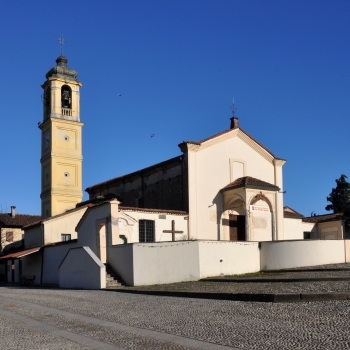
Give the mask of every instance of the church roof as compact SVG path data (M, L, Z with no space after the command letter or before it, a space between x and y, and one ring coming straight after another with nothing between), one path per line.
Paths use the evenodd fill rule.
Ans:
M28 225L32 223L41 219L41 216L36 215L18 214L16 214L13 218L11 214L12 213L0 213L0 227L16 227L20 228L26 225Z
M57 65L52 68L46 75L46 78L52 77L56 77L67 78L73 80L77 80L78 72L73 69L67 67L67 64L68 60L64 55L63 57L62 55L58 57L56 61Z
M209 137L202 140L196 141L192 141L186 140L182 142L184 143L179 144L180 149L182 147L180 146L187 143L196 145L200 145L208 141L216 138L226 134L230 132L236 131L238 129L256 143L266 151L274 158L278 159L282 159L277 157L271 152L271 151L264 146L248 133L242 129L241 128L237 128L237 129L229 129Z
M320 223L329 221L333 221L342 220L343 218L343 213L335 213L331 214L328 214L306 217L302 219L303 222L312 223Z
M23 227L25 229L41 225L44 222L55 219L62 216L71 214L71 213L82 209L93 205L89 203L83 206L77 207L73 209L67 210L67 211L60 214L43 219L39 216L37 220L30 223Z
M161 209L142 208L136 207L118 206L119 210L142 212L157 213L167 214L178 215L188 215L188 212L184 211Z
M245 176L237 179L221 189L221 192L237 188L245 187L246 188L251 188L269 190L274 191L278 191L281 189L277 186L269 183L249 176Z
M297 219L300 218L304 218L304 216L295 210L291 208L288 206L284 206L284 217L287 218L293 218Z

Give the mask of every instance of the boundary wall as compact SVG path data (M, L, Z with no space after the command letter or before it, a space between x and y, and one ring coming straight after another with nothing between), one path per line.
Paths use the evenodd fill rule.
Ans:
M191 241L180 241L178 242L136 243L109 247L108 261L114 270L122 277L126 284L134 286L141 285L163 284L198 280L202 278L224 274L240 274L259 271L260 267L260 255L258 242Z
M137 243L112 246L108 248L108 257L110 265L123 279L127 285L135 286L142 285L163 284L198 280L202 278L224 275L231 275L257 272L261 270L275 270L298 267L340 263L350 263L350 240L294 240L267 242L249 242L209 241L200 241L159 242L155 243Z
M261 242L260 265L260 270L276 270L307 266L313 266L326 264L345 263L346 261L346 240L300 240L292 241Z

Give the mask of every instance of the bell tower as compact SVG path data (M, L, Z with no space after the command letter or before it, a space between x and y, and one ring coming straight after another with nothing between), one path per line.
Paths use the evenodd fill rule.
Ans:
M81 202L83 196L82 187L82 128L83 124L80 120L80 95L79 90L82 85L77 79L78 73L74 70L67 67L68 60L65 56L61 55L56 60L57 65L52 68L46 75L46 80L42 86L44 91L43 96L43 121L40 125L42 142L41 151L41 214L44 219L64 212L75 207L76 203Z

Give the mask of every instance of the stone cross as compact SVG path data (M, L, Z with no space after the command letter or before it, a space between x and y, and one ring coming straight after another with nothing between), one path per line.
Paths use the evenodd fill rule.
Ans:
M172 240L174 243L175 239L175 234L183 233L183 231L176 231L175 228L175 222L176 221L172 220L172 229L170 230L163 230L163 233L172 233Z

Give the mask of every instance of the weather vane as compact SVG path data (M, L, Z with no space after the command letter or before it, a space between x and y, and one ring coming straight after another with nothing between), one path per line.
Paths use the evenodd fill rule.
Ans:
M60 38L56 40L60 43L61 55L62 57L63 55L63 45L67 43L68 43L68 42L64 40L62 33L61 32Z
M232 116L235 117L235 112L237 109L234 104L234 97L233 99L231 108L232 112Z

